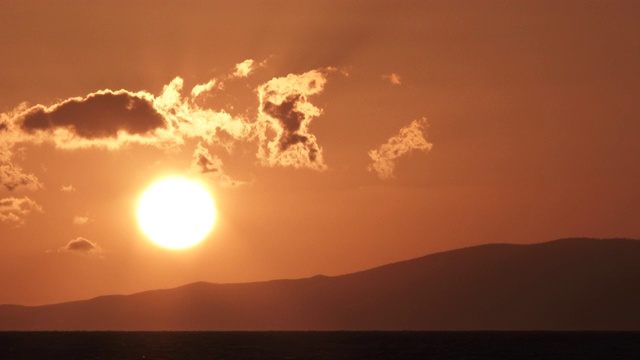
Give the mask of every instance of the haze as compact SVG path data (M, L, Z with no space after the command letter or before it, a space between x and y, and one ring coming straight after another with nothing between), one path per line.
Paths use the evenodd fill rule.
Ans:
M640 109L637 102L640 91L640 3L633 1L541 1L519 2L481 1L310 1L59 2L5 1L0 6L0 303L34 305L173 287L197 281L223 283L342 274L431 253L486 243L532 243L567 237L640 238ZM178 252L152 244L140 231L135 216L136 203L147 186L167 175L206 180L217 206L215 230L197 246Z

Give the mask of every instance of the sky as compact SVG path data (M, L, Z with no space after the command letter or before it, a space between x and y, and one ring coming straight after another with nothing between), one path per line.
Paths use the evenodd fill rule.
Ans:
M632 1L139 1L2 1L0 9L0 303L35 305L178 286L197 281L224 283L342 274L442 251L488 243L536 243L565 237L640 238L640 22L640 3ZM211 233L197 246L177 251L156 246L142 233L136 219L136 204L147 187L170 175L202 182L214 198L218 218Z

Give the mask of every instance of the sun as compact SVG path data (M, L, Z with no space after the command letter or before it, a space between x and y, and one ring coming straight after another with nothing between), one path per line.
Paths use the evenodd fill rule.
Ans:
M203 240L213 227L216 217L216 210L212 198L208 191L196 182L182 178L167 178L154 183L144 192L139 201L137 211L138 224L146 236L160 246L172 249L183 249L194 245Z

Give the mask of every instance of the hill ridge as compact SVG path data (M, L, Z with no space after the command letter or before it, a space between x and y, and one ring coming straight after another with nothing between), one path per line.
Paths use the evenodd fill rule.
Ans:
M347 274L332 276L319 275L298 279L281 279L261 282L217 284L200 281L173 288L152 290L126 295L108 295L85 300L31 307L0 305L0 330L640 330L640 242L632 239L565 238L536 244L487 244L440 252Z

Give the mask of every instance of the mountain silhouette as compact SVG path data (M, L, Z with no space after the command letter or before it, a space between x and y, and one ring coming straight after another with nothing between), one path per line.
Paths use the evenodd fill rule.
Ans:
M13 305L0 305L0 330L640 330L640 241L627 239L600 239L574 238L529 245L491 244L438 253L341 276L317 276L303 279L231 284L195 283L172 289L148 291L131 295L103 296L88 300L32 307Z

